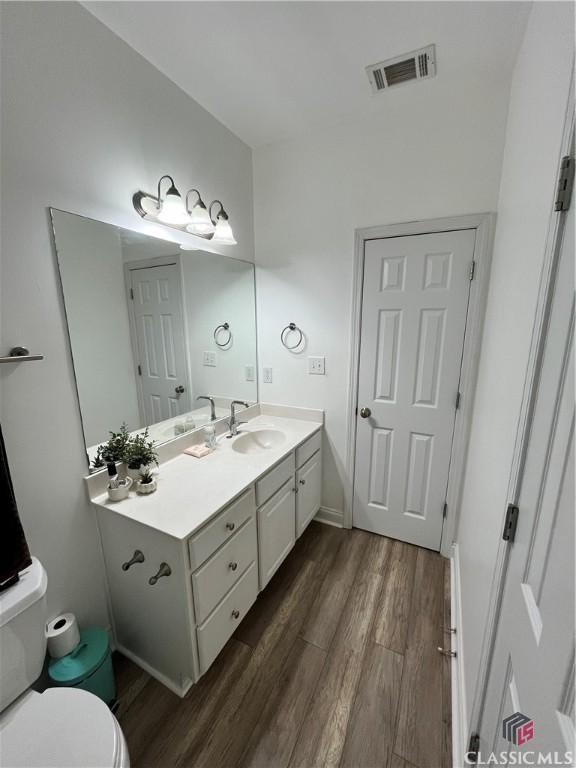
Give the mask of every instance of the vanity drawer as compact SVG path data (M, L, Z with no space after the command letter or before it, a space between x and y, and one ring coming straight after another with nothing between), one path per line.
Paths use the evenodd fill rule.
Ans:
M322 431L319 430L296 449L296 467L299 468L317 451L321 448L322 438Z
M220 604L197 630L198 648L201 674L206 672L248 611L254 602L258 592L258 568L254 561L237 582Z
M294 475L295 468L294 457L294 453L290 454L259 480L256 482L256 497L257 507L263 504Z
M239 578L250 564L257 559L257 545L256 526L254 518L249 519L232 538L205 563L192 577L196 622L200 625Z
M212 521L204 527L190 539L188 544L191 569L195 570L206 560L227 540L237 531L244 522L255 515L254 491L252 487L226 508Z

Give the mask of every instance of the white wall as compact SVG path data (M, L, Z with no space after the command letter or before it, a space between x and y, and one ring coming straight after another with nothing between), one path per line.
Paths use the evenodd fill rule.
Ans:
M138 405L124 276L122 246L118 230L114 227L94 220L54 210L52 215L73 358L85 438L87 448L106 441L109 431L116 431L124 421L132 432L141 427Z
M342 512L346 453L347 403L350 351L351 299L355 228L492 210L496 209L508 96L506 77L495 83L478 73L454 89L437 86L440 79L403 87L379 97L386 100L379 117L317 131L301 139L257 149L254 154L255 213L260 365L273 366L273 383L260 385L261 400L326 409L326 428L323 505ZM308 349L301 355L294 355L280 346L279 332L290 321L296 322L308 336ZM306 356L326 355L326 377L308 375Z
M48 205L151 233L155 229L137 216L131 206L131 193L140 188L153 191L160 174L172 173L181 188L198 186L206 199L221 198L227 207L239 243L233 254L249 260L253 258L251 155L249 148L75 2L39 3L2 3L2 239L1 350L23 343L46 356L43 362L2 367L0 414L20 512L32 552L42 560L49 574L49 611L73 610L82 622L106 624L107 618L102 566L95 523L81 478L87 471L63 309L52 248Z
M191 375L194 396L203 395L253 401L257 401L257 383L246 381L245 366L252 365L256 374L256 329L253 264L217 256L210 258L210 254L185 252L181 260L184 286L185 304ZM232 344L224 349L219 349L214 342L214 328L228 321L232 335ZM203 351L215 351L217 367L205 366L203 362ZM193 403L192 408L206 406L205 402ZM219 337L222 342L228 336L223 330Z
M498 216L490 286L458 536L460 560L463 615L462 639L465 651L465 676L466 698L470 717L491 585L507 500L506 496L533 323L549 218L551 212L574 46L574 11L571 3L534 3L513 77L498 207Z

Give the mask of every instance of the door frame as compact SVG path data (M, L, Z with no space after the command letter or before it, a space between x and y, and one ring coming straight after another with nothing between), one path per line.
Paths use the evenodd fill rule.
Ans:
M562 158L573 153L576 131L574 81L573 72L568 93L566 111L552 198L537 300L534 316L534 321L510 472L505 507L502 512L501 526L499 530L503 530L507 503L517 503L521 487L527 446L539 381L545 337L553 295L554 281L564 230L565 216L555 211L556 181L559 175ZM492 661L511 546L500 538L489 601L488 614L482 643L479 667L470 719L470 733L463 733L467 745L470 734L481 728ZM571 205L576 205L576 196L573 192Z
M133 301L130 294L131 286L132 272L144 269L165 266L176 266L178 271L183 327L184 342L186 351L185 384L190 395L190 406L193 407L193 393L191 389L190 348L188 333L187 312L182 263L179 253L172 256L162 256L131 260L124 263L124 276L126 300L128 312L133 361L133 365L141 423L145 426L151 426L146 423L143 391L141 377L138 372L138 363L139 353L137 339L137 331L135 319Z
M461 393L460 406L456 412L447 490L447 512L442 531L440 553L449 558L456 529L470 429L488 289L496 215L488 212L356 229L355 234L355 248L352 299L352 317L349 379L347 413L347 448L344 520L344 527L351 528L353 507L356 446L356 410L358 403L358 390L362 303L365 251L365 242L373 240L474 229L475 233L474 253L475 271L470 287L459 389Z

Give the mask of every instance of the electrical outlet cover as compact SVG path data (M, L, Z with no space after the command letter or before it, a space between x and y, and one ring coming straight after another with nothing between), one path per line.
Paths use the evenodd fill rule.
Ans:
M217 363L216 351L203 351L203 366L216 367Z
M318 356L314 357L310 356L308 358L308 373L318 375L325 375L325 356Z
M273 375L272 376L273 370L271 367L263 367L263 383L272 383Z

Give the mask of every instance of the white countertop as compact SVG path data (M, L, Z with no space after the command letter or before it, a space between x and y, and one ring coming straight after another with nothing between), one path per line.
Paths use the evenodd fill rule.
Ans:
M232 500L310 436L322 428L321 422L272 415L258 415L242 427L238 437L230 439L220 435L216 451L200 459L182 454L161 465L157 479L158 485L157 491L147 496L141 496L131 492L128 498L119 502L110 502L106 492L92 499L94 504L179 539L185 539L205 524ZM282 444L259 453L243 454L233 449L234 442L247 432L259 429L275 429L284 433L285 438Z

